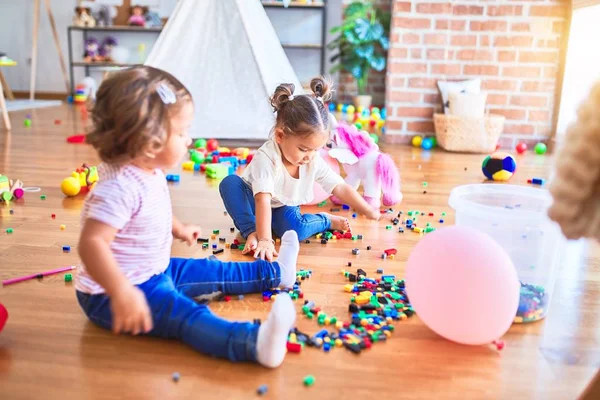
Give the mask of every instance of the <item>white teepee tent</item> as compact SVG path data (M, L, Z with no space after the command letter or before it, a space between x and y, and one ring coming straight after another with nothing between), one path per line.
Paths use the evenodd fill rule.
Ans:
M279 83L295 83L297 95L302 92L302 87L280 43L267 14L259 0L179 0L178 4L148 57L146 64L173 73L193 94L195 105L195 118L191 131L191 137L245 139L266 139L274 122L274 114L268 99Z

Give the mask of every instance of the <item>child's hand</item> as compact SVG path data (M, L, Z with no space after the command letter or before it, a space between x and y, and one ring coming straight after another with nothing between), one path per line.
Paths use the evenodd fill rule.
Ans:
M200 227L195 225L184 225L182 229L175 235L177 239L181 240L188 243L188 245L192 246L202 232Z
M269 239L263 239L259 241L253 257L258 258L272 262L274 256L279 256L275 249L273 241Z
M112 327L114 333L118 334L122 332L128 332L134 335L141 333L147 333L152 330L153 326L152 318L150 310L144 294L139 288L129 285L110 297L110 303L113 320Z

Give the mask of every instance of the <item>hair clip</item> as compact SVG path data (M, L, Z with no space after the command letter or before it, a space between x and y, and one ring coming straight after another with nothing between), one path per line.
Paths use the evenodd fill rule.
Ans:
M156 90L161 99L164 104L175 104L176 102L176 96L172 89L164 83L160 83L157 89Z
M291 101L294 99L294 95L290 95L289 97L288 95L288 100Z

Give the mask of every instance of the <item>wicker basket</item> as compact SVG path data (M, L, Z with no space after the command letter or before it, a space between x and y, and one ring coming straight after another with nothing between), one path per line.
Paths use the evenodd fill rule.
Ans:
M448 151L456 152L479 153L489 153L495 150L497 143L504 126L505 116L490 114L482 118L470 118L441 114L434 114L434 122L436 135L439 146Z

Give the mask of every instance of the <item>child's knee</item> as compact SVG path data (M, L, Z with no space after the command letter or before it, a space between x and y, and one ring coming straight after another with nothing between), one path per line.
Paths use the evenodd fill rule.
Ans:
M226 177L220 182L219 186L219 190L222 196L225 191L226 191L239 184L242 183L242 179L237 175L233 174Z

